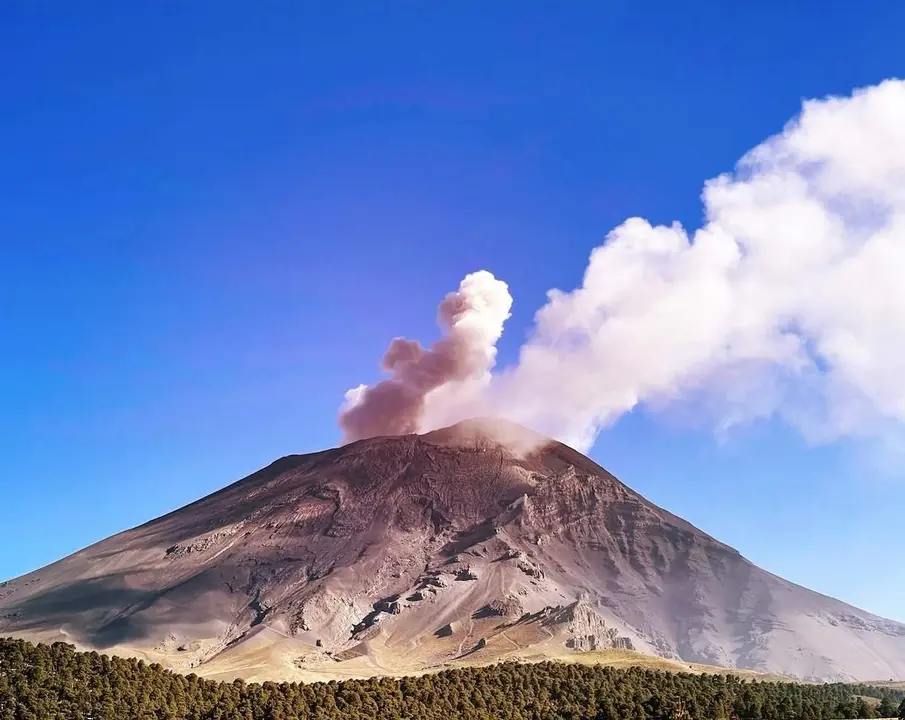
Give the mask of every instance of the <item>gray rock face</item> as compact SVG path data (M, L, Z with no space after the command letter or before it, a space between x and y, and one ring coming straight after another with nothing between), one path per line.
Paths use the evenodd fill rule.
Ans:
M482 640L481 654L527 647L581 651L621 646L689 661L774 672L810 679L863 679L905 677L905 627L792 584L754 566L739 553L638 495L588 458L561 444L537 440L532 450L510 444L511 424L499 435L486 423L465 423L426 435L370 439L315 454L285 457L249 477L181 509L96 544L40 570L1 585L0 635L66 640L84 647L142 653L174 667L202 669L213 660L271 638L312 650L305 657L354 658L397 658L427 663L457 657Z

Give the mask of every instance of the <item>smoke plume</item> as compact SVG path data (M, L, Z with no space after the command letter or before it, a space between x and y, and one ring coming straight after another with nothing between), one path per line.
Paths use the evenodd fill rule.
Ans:
M721 431L760 418L779 417L815 441L901 431L905 420L905 81L890 80L850 95L805 102L800 115L781 132L747 153L733 172L708 181L702 193L706 222L690 235L681 225L658 226L634 217L613 230L591 254L581 285L569 292L552 289L515 364L488 376L510 302L506 287L487 273L472 274L442 306L469 307L469 282L496 288L495 298L470 310L469 334L447 322L447 336L427 352L411 341L395 340L383 362L394 375L376 387L351 393L341 422L349 437L424 430L477 414L495 413L587 450L602 428L639 405L656 410L682 403L702 414Z
M346 404L340 414L340 425L347 441L380 435L406 434L421 429L427 395L443 386L486 381L496 358L496 343L502 334L504 321L509 317L512 299L505 284L486 271L480 271L464 277L457 292L449 293L439 307L438 322L445 335L427 350L418 342L399 337L393 339L382 360L382 367L392 376L372 387L360 386L346 393Z

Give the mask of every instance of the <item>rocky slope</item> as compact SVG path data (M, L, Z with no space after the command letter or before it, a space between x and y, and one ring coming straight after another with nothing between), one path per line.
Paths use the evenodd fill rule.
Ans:
M107 539L47 567L0 585L0 635L66 640L79 645L146 657L179 669L283 678L414 670L451 662L479 662L505 655L528 658L611 648L627 648L693 662L754 669L811 679L905 678L905 627L795 585L759 569L734 550L639 496L582 454L507 423L472 421L426 435L370 439L320 453L286 457L237 483L170 514Z

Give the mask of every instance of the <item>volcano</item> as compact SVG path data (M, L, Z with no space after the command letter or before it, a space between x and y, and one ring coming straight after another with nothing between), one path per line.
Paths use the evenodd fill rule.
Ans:
M817 681L905 677L905 627L801 587L758 568L738 552L640 496L593 461L568 447L501 420L474 420L422 435L371 438L322 452L288 456L218 492L143 525L111 537L33 573L0 584L0 634L45 641L64 640L79 647L142 657L175 669L220 677L303 679L396 673L503 658L534 659L622 648L692 663L757 670Z

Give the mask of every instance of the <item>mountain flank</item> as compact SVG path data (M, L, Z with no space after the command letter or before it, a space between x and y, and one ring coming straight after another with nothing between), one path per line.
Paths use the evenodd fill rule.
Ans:
M905 679L905 627L808 590L758 568L733 549L641 497L583 454L510 423L482 418L423 435L373 438L322 452L285 457L246 478L174 512L100 542L44 568L0 585L0 635L47 641L59 639L87 648L147 658L171 668L210 676L303 679L417 672L447 665L482 664L500 658L531 660L607 652L640 652L674 661L753 670L812 680Z

